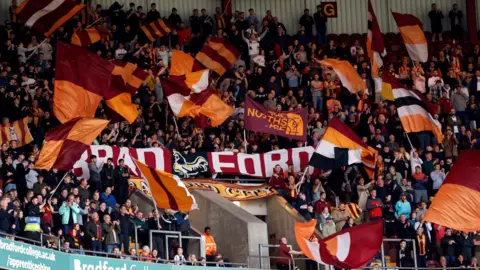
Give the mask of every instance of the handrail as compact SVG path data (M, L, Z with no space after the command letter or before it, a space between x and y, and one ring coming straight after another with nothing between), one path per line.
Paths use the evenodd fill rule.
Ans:
M24 241L34 243L39 245L42 246L42 242L40 242L36 240L31 239L18 236L14 235L1 232L0 231L0 235L2 235L6 237L11 237L15 239L20 239Z
M138 229L134 220L130 219L129 218L129 222L133 225L134 229L135 245L136 250L140 249L139 248L138 243ZM123 251L126 253L127 253L127 251Z
M259 256L257 257L263 257L263 252L262 248L277 248L281 246L278 244L259 244ZM262 260L260 259L259 263L259 267L262 268ZM286 245L291 249L292 249L292 245Z
M150 246L153 250L153 234L156 233L168 235L168 234L173 235L177 235L177 237L181 240L181 232L175 231L157 230L151 230L149 231L150 241ZM168 241L165 241L166 249L165 251L167 255L168 255ZM180 240L179 246L182 247L182 245ZM168 259L168 256L165 257Z
M43 242L44 238L44 234L46 237L47 238L55 238L57 243L57 247L60 251L61 243L60 237L48 234L42 233L41 232L40 237L41 246L44 247L44 240Z
M265 256L249 255L247 258L248 267L250 268L250 258L258 258L261 264L262 259L288 259L290 263L289 264L289 270L292 270L292 265L294 268L294 262L292 257L286 258L287 257L273 256ZM271 265L269 269L276 269L271 267ZM263 269L261 265L260 264L260 269Z

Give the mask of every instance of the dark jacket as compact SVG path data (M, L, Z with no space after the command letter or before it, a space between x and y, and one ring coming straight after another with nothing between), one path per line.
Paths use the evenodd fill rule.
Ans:
M117 166L119 167L115 168L114 174L115 178L115 186L118 188L127 188L128 186L128 180L130 177L130 173L128 167L123 167ZM125 177L121 174L127 173L129 175Z
M0 209L0 231L6 233L10 233L12 225L15 224L15 223L13 215L6 210Z
M445 235L441 240L441 247L443 256L455 256L456 254L456 242L451 244L449 243L451 240L455 241L455 238L452 234L451 236Z
M115 169L113 165L111 166L107 166L109 165L105 164L101 172L101 176L102 182L105 187L110 187L114 185L114 175Z
M99 223L102 234L99 236L97 233L97 225L95 222L91 221L89 222L88 222L85 228L85 233L89 240L92 240L92 238L99 239L99 238L104 237L103 232L102 223Z
M132 224L130 221L130 216L125 214L125 215L120 214L119 217L121 232L122 235L130 235L131 232L133 228L132 229Z
M119 238L119 234L121 231L121 230L120 226L116 225L113 225L113 223L107 224L102 224L102 225L104 236L104 243L107 245L119 244L120 242Z

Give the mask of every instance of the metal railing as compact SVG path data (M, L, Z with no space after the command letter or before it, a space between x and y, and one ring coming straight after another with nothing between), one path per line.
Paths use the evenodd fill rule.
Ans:
M129 222L133 225L134 229L135 247L137 251L139 249L138 242L138 231L135 221L134 221L131 219L129 219ZM127 253L127 251L123 251L126 253Z
M262 260L261 258L265 257L263 254L263 248L277 248L281 246L278 244L259 244L259 255L258 257L260 258L259 262L259 267L262 268ZM291 249L292 249L292 245L286 245ZM269 256L265 256L267 257ZM270 257L272 257L271 255Z
M247 258L248 269L249 268L251 268L251 261L253 261L249 258L258 258L258 259L261 263L262 259L265 259L269 260L274 259L287 259L286 257L274 256L265 256L249 255ZM295 268L295 264L294 263L293 258L289 257L288 259L289 261L289 265L288 263L289 270L293 270ZM266 269L276 269L276 268L271 266ZM263 269L261 265L260 264L260 269ZM275 264L274 264L275 266L277 265Z
M52 238L57 240L56 241L57 247L60 251L61 243L60 237L48 234L42 233L40 235L40 242L42 247L44 247L44 240L48 241L48 238Z
M203 236L195 237L197 236L184 236L180 233L182 232L175 231L155 230L151 230L149 231L150 241L150 247L153 248L153 234L164 234L165 236L165 251L166 259L170 258L169 257L169 240L170 238L174 238L178 239L179 248L180 247L182 247L182 240L185 239L199 240L200 242L200 248L199 253L201 257L206 257L205 250L205 240Z
M411 239L403 239L387 238L382 239L381 254L382 265L385 265L385 255L384 242L400 242L402 241L411 242L413 254L414 266L415 269L419 269L418 266L417 258L416 245L415 240Z

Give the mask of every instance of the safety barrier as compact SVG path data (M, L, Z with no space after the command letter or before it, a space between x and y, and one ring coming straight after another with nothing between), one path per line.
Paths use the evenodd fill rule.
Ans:
M187 261L185 264L170 260L147 258L140 256L116 255L103 252L93 252L75 249L68 249L60 248L60 250L49 249L41 246L41 242L25 238L2 234L0 241L0 269L24 269L47 270L92 269L117 269L122 270L135 269L181 270L189 269L190 270L204 269L210 265L215 266L223 266L216 263L203 263L199 262L193 263L198 266L189 266L185 268ZM13 240L7 238L16 238L23 241L27 241L37 244L33 245ZM246 264L225 263L225 266L239 266L236 269ZM98 256L88 256L83 254L87 252ZM146 262L147 260L155 262Z
M166 259L170 258L169 257L169 247L168 243L170 238L175 238L179 240L178 243L180 248L181 246L182 248L182 240L185 239L199 240L200 241L200 245L199 250L200 257L206 257L205 250L205 240L203 236L195 237L197 236L185 236L181 234L181 232L176 231L154 230L150 230L149 234L150 236L150 247L153 247L153 234L161 234L165 235L165 251Z

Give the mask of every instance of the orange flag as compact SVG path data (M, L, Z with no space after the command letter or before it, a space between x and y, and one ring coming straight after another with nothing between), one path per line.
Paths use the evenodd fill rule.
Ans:
M167 209L172 209L178 211L189 211L198 208L194 197L190 193L184 183L175 175L159 170L151 168L135 159L134 160L143 177L147 182L149 186L157 207Z
M332 67L342 83L344 87L348 89L350 92L355 93L366 89L365 83L353 66L347 61L334 59L326 59L320 60L320 64Z

